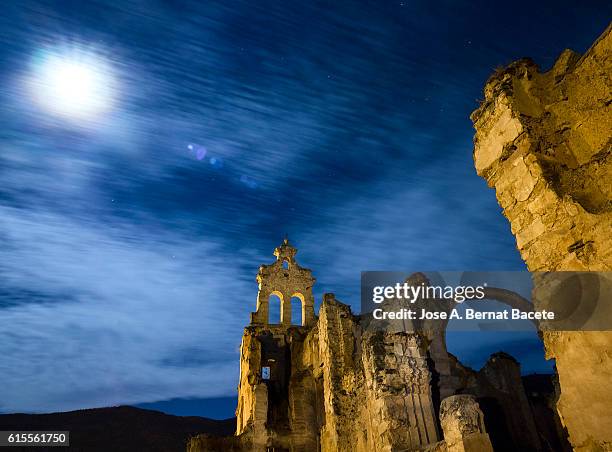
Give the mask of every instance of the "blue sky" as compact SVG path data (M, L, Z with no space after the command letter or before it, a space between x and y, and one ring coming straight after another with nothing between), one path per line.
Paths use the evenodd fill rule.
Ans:
M122 404L146 404L173 413L228 417L233 410L241 332L255 306L257 267L272 260L271 252L287 233L299 250L298 261L315 271L317 301L325 291L358 309L361 270L519 270L524 268L494 194L473 171L470 112L477 107L485 80L495 68L527 55L547 69L565 47L583 52L606 27L612 8L607 2L520 2L496 7L494 2L357 1L319 2L85 2L24 1L3 5L0 29L0 412L43 412ZM39 104L29 82L47 55L77 52L104 62L114 83L107 85L108 109L94 118L67 118ZM478 368L491 352L504 348L522 360L524 372L549 370L535 337L498 335L479 338L449 337L449 348L467 363Z

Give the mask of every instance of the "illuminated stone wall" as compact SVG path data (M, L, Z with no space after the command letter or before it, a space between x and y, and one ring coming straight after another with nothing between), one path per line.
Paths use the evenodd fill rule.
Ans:
M353 314L350 307L335 299L334 294L325 294L318 316L306 316L304 325L293 325L282 321L278 324L268 324L267 296L275 292L286 294L303 293L306 301L311 296L313 279L310 270L300 268L294 258L296 251L287 241L276 250L277 263L261 267L258 274L259 292L257 308L243 334L240 355L236 436L226 438L214 438L204 435L193 438L188 445L188 452L239 451L341 452L395 451L483 451L482 445L490 445L477 399L492 402L503 411L489 416L488 421L505 432L507 441L523 451L540 451L540 445L521 380L519 363L507 355L494 355L479 373L464 366L446 351L444 333L421 333L369 328L367 319ZM446 403L452 410L440 411L444 401L456 394L472 394L473 399L461 398L465 403ZM478 427L475 431L461 416L477 413ZM453 437L449 444L442 437L442 419L447 423L444 431ZM286 258L291 263L287 268L280 264Z
M496 192L497 199L510 223L521 256L531 271L570 270L612 271L612 33L610 26L583 56L565 50L551 69L543 74L531 60L521 60L494 74L485 86L483 104L471 115L475 128L474 157L476 170ZM612 450L612 332L544 332L543 336L547 357L556 359L560 390L557 408L575 450L584 451Z

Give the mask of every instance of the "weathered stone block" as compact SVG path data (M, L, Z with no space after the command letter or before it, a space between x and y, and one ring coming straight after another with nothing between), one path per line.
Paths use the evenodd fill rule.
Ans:
M446 448L448 452L494 452L484 424L484 417L474 397L470 395L456 395L447 398L442 401L440 412L440 420L444 434L444 440L446 444Z

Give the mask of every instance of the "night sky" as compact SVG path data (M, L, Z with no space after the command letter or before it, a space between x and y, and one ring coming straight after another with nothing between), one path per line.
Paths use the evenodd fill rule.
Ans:
M0 412L45 412L124 404L141 404L173 413L229 418L235 407L240 337L256 301L255 275L260 264L273 261L272 252L286 234L299 249L298 261L315 272L317 303L329 291L358 311L361 270L518 270L525 269L493 191L474 173L470 113L477 107L485 80L496 68L526 55L547 69L565 47L584 52L610 22L611 2L461 2L399 1L254 1L233 1L3 2L0 26ZM449 349L469 365L479 369L490 353L503 349L521 359L524 373L551 371L534 333L486 334L476 337L449 336ZM62 61L79 61L94 69L97 92L92 104L75 106L71 98L78 86L59 89L51 83L65 83Z

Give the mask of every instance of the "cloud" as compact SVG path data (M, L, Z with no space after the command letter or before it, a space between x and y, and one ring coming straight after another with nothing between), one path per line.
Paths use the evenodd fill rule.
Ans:
M0 232L12 246L1 253L0 276L4 286L14 291L33 290L56 295L53 303L30 302L0 309L0 372L4 378L0 393L3 411L49 411L166 399L176 397L211 397L233 394L236 379L240 330L246 322L245 311L235 300L254 300L255 284L236 278L231 269L237 258L219 251L216 246L203 240L192 240L146 234L131 226L111 227L93 222L76 222L56 214L1 207L0 212Z
M465 174L458 182L437 175L439 165L422 168L420 173L407 175L397 168L388 172L383 180L367 185L367 190L358 191L350 198L327 207L316 226L300 234L306 256L318 270L319 284L325 286L325 290L336 291L338 296L357 308L360 272L369 270L416 271L523 270L524 266L517 252L506 220L500 214L497 218L489 213L499 211L493 190L488 192L476 175ZM444 164L451 167L463 165L463 157L448 155L448 161ZM462 186L453 189L455 183Z

